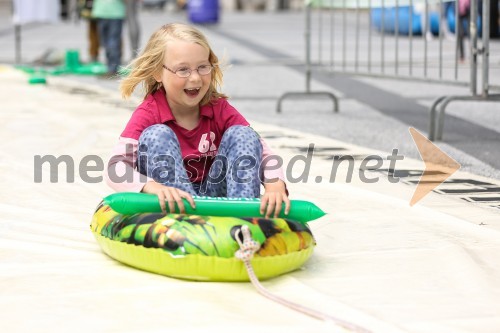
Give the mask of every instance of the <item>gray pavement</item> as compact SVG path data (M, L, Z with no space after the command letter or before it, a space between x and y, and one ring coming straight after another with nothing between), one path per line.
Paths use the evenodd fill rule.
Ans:
M322 72L313 72L313 89L334 92L340 99L340 114L332 114L330 100L294 100L285 102L283 115L275 114L276 102L280 95L289 91L305 91L304 67L303 12L290 11L278 13L223 13L220 24L213 26L201 26L208 36L218 54L232 66L226 70L224 90L232 97L232 101L248 118L319 134L347 142L385 151L391 151L396 148L410 157L418 158L418 154L408 133L408 127L412 126L427 134L428 126L428 109L433 100L442 95L453 94L469 94L466 87L387 79L354 77L346 75L332 75ZM480 175L500 179L500 134L499 103L455 102L448 109L444 139L439 145L461 164L463 169ZM74 23L64 23L49 25L29 25L22 33L22 54L24 62L30 62L49 48L54 48L63 54L66 49L79 49L83 61L87 60L86 21ZM152 31L162 24L175 21L186 21L186 14L182 12L158 12L144 11L141 16L143 46ZM0 52L0 62L11 64L14 60L14 40L12 31L4 27L0 40L4 46ZM499 76L500 60L497 56L500 45L499 41L492 41L491 79L494 86ZM118 82L101 80L91 77L72 77L76 80L101 86L116 91ZM127 37L125 40L125 61L130 59ZM416 39L414 44L417 49L422 47Z
M334 75L319 71L313 73L312 89L332 92L340 98L340 113L332 114L330 100L288 100L284 103L283 114L277 115L275 111L277 100L284 92L305 90L304 67L303 13L299 11L276 13L246 13L224 12L218 25L200 27L208 36L216 51L229 65L226 70L224 91L230 95L232 103L249 119L321 135L357 145L388 152L395 148L407 157L420 158L408 131L408 127L414 127L427 134L428 124L428 108L434 99L445 94L468 94L467 87L388 79ZM500 179L500 120L498 103L469 102L457 103L448 108L444 138L438 145L462 165L462 170L483 176ZM50 25L29 25L22 33L22 56L24 62L30 62L50 47L63 52L70 48L80 50L82 60L87 61L86 21L76 22L66 22ZM187 20L185 12L165 12L143 11L141 17L143 46L151 32L164 23ZM0 62L11 64L14 60L14 38L5 21L0 40L4 46L0 51ZM491 79L493 84L498 85L500 63L500 43L492 40ZM117 91L118 82L98 79L94 77L72 76L71 79L105 88L110 91ZM124 38L125 61L130 59L128 40ZM387 54L393 54L394 43L387 37ZM335 59L340 63L343 50L335 49ZM324 46L322 58L328 60L328 51ZM415 48L419 51L422 45L415 39ZM318 45L317 41L313 44L315 55ZM401 41L401 54L406 49ZM323 36L323 41L327 42L328 36Z

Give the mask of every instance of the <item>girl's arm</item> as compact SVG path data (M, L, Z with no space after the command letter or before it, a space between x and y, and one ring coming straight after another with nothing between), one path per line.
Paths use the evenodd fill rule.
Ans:
M290 206L290 201L288 197L288 191L286 187L285 178L281 167L283 162L281 158L273 153L265 141L261 138L260 140L263 148L262 164L263 176L263 180L265 192L261 199L260 213L263 214L265 213L265 217L270 217L272 216L277 217L281 211L283 202L285 205L285 215L289 214Z
M259 138L263 148L262 159L263 166L262 167L263 175L262 173L263 178L262 179L263 183L267 183L279 180L285 181L285 179L282 168L283 161L280 156L275 155L273 152L262 138Z
M141 192L143 188L149 181L153 181L153 179L139 173L135 167L137 160L138 141L130 138L120 137L118 143L114 148L112 152L112 156L109 161L104 173L104 178L107 184L114 190L118 192Z
M175 212L175 203L178 206L181 213L185 212L184 204L181 198L185 198L194 209L195 207L195 202L189 193L183 191L173 187L169 187L156 182L152 179L138 172L135 167L137 160L138 141L130 138L120 137L118 143L113 150L112 156L104 173L104 177L107 184L113 189L118 192L141 192L154 194L158 195L160 206L163 212L166 212L166 203L169 207L169 212Z

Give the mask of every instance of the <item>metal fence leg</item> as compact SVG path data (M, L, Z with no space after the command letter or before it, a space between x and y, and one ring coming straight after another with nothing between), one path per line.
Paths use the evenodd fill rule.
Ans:
M436 110L438 106L447 96L442 96L435 100L431 107L430 112L429 127L428 138L430 141L434 141L436 137L435 138L436 122Z
M338 114L339 110L339 104L338 99L333 93L329 92L287 92L280 96L277 102L277 106L276 111L277 113L281 113L282 109L282 103L284 99L291 97L299 97L307 98L311 96L315 97L318 96L325 96L331 99L333 103L333 112Z
M442 140L444 124L444 118L445 110L447 106L450 102L454 100L460 99L454 96L447 96L440 105L439 108L439 112L437 116L437 121L436 132L435 136L436 140Z
M334 108L333 110L335 114L339 112L339 104L338 99L334 94L326 92L327 96L332 99L333 104Z
M19 24L15 24L15 62L17 65L21 64L22 60L21 51L21 47L22 39L21 41L22 32L21 25Z
M500 101L500 94L493 94L495 95L481 96L443 96L437 99L433 104L430 111L429 140L443 140L445 113L448 104L454 101L466 101L485 102Z
M312 2L306 2L305 13L305 78L306 87L305 92L287 92L280 96L278 100L277 105L276 112L281 114L282 108L282 104L283 100L289 97L301 97L306 98L310 96L325 96L331 99L333 103L333 112L338 114L339 110L339 105L338 100L336 96L330 92L322 91L312 92L310 88L311 84L311 77L312 73L311 68L311 12ZM321 46L321 42L319 45ZM321 33L321 26L320 31ZM321 51L320 56L321 58Z
M301 93L295 93L289 92L280 96L277 102L277 106L276 111L277 113L281 113L282 109L281 104L282 106L282 101L286 98L291 95L299 94Z

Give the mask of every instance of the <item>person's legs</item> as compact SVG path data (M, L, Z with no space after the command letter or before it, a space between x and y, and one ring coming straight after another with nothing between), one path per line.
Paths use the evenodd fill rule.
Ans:
M193 195L198 195L189 180L184 166L179 142L174 132L166 125L159 124L148 127L144 130L139 139L138 150L138 169L140 173L145 175L164 185L177 188L187 192Z
M233 126L226 131L223 136L218 151L218 153L210 169L209 174L203 183L200 190L200 194L212 197L249 198L256 198L260 196L260 185L259 168L262 157L262 146L258 134L251 128L247 126Z
M122 35L123 19L110 19L108 25L109 23L108 34L108 38L106 44L106 52L108 60L108 71L112 73L116 73L121 63L122 49L121 43L122 39Z
M459 59L462 63L465 59L465 50L464 44L465 34L465 20L468 18L465 16L459 16L458 25L457 23L458 35L458 41L457 45L459 54Z
M97 24L97 20L93 19L89 19L88 22L88 27L89 49L89 53L91 62L96 62L98 61L99 51L99 36Z
M97 19L97 30L99 37L100 46L104 48L106 55L106 62L108 65L109 59L108 49L109 29L109 20L105 19Z
M139 49L139 45L140 29L138 17L139 3L137 0L127 0L127 10L126 23L128 28L130 43L131 44L132 58L134 58L138 55Z
M433 39L433 36L431 31L430 30L430 21L429 23L430 17L429 13L430 11L429 6L424 3L415 3L414 8L416 13L420 14L420 19L421 32L422 36L428 40L429 41Z

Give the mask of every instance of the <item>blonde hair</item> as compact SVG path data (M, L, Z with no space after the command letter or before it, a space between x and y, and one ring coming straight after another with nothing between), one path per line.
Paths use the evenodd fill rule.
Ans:
M144 98L161 88L162 83L155 80L154 75L163 70L163 62L168 42L174 39L196 43L200 45L209 51L209 61L213 68L211 73L212 77L208 91L199 104L204 105L215 99L228 97L216 90L221 87L223 74L219 62L218 58L213 51L204 35L197 29L189 25L179 23L165 24L151 36L145 48L141 53L128 67L130 71L129 75L122 80L120 84L120 90L123 97L128 98L133 92L138 85L142 83L144 93Z

